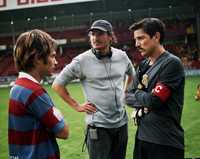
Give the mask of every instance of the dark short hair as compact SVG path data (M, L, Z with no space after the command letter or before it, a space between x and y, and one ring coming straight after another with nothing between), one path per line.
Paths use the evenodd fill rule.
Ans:
M42 59L46 65L48 58L48 57L51 52L55 51L57 46L56 42L50 35L43 31L36 29L29 31L21 34L18 38L15 46L13 55L14 57L15 64L19 72L20 71L25 71L25 72L29 71L34 68L34 61L36 58L37 56L37 59Z
M134 32L136 30L141 29L146 33L152 38L156 33L157 32L161 33L160 34L160 43L162 44L164 40L165 34L165 25L160 19L156 18L145 18L143 19L138 22L132 24L129 28L129 30Z

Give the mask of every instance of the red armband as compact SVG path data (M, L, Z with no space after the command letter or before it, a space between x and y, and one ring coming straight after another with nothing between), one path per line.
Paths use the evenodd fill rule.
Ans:
M163 84L158 82L156 85L156 86L153 90L153 94L158 97L159 97L162 102L166 102L166 101L169 97L171 95L171 91L168 86L167 86Z

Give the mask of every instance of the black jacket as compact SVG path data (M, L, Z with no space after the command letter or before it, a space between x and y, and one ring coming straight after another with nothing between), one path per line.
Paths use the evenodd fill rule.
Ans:
M144 114L140 120L137 131L137 137L138 139L152 143L171 146L181 149L184 149L184 131L180 124L181 122L182 109L183 109L184 94L185 76L183 67L181 62L179 58L173 55L168 52L165 52L160 56L152 66L148 66L148 59L145 59L139 66L136 73L137 78L134 82L132 91L133 93L135 103L131 103L137 107L147 107L150 111L146 114ZM156 86L158 82L168 87L171 93L166 101L162 101L159 97L152 93Z

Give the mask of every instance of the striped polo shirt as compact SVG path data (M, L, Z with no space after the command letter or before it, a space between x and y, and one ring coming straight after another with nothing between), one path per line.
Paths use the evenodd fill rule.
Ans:
M41 85L28 74L24 73L23 75L16 80L15 85L11 89L10 93L9 106L8 136L9 150L9 157L17 159L59 159L60 157L59 150L55 135L57 133L64 128L64 121L63 117L59 111L54 105L51 99L48 94Z

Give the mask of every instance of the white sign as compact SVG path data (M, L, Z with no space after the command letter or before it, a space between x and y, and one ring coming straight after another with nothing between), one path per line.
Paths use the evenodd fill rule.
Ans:
M9 10L20 9L36 7L47 6L51 5L55 5L71 3L78 3L83 2L94 1L96 0L0 0L0 11Z

